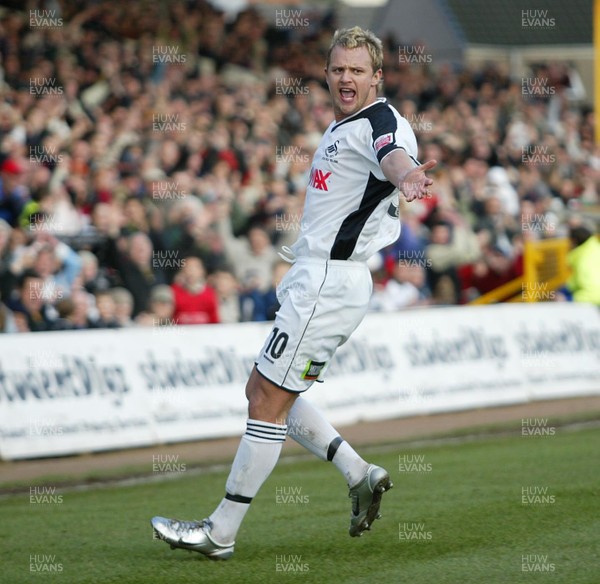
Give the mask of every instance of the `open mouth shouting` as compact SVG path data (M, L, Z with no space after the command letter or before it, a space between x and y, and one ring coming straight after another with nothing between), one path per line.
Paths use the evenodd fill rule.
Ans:
M341 88L339 91L340 99L343 104L349 104L347 105L353 104L356 96L356 91L350 88Z

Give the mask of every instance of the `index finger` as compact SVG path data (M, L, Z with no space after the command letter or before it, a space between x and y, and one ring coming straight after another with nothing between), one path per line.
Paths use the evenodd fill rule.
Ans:
M437 165L437 161L435 160L430 160L418 167L418 169L422 171L426 171L431 169Z

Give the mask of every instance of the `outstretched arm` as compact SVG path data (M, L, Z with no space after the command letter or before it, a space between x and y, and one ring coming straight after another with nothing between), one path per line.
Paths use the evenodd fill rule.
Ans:
M433 180L426 176L426 172L436 166L437 161L433 160L427 162L419 166L415 166L413 161L403 149L396 149L385 157L381 163L382 170L387 179L399 189L404 195L407 202L426 197L429 195L429 187L433 184Z

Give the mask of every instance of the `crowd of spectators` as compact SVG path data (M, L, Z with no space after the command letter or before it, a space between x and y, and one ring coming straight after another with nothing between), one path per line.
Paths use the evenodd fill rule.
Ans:
M0 330L8 332L272 320L277 307L276 287L288 268L276 252L292 243L302 228L302 209L312 153L334 116L323 77L324 57L335 26L335 14L303 10L297 26L281 26L254 7L230 16L202 1L155 3L94 2L85 7L75 2L49 3L51 10L0 12ZM523 243L529 239L563 236L581 224L580 210L599 203L600 149L593 142L593 118L575 71L560 64L539 65L524 84L496 65L456 70L442 63L412 64L398 60L399 39L386 38L383 94L406 117L418 136L421 160L438 159L432 198L401 206L402 233L399 240L369 262L376 282L372 310L395 310L409 306L461 304L521 274Z

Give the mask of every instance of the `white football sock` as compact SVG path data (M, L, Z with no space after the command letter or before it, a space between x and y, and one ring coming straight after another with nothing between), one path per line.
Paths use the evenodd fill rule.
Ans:
M344 476L349 487L354 486L362 480L365 475L368 468L369 464L361 458L348 442L343 439L333 457L332 462Z
M288 435L311 452L323 460L330 461L342 472L349 486L353 486L361 480L366 472L368 465L338 433L315 406L300 395L295 401L287 417Z
M256 420L248 419L246 433L242 436L226 485L226 496L208 519L214 524L210 535L218 542L224 544L232 543L253 498L272 471L279 457L286 434L287 429L285 425L277 424Z

